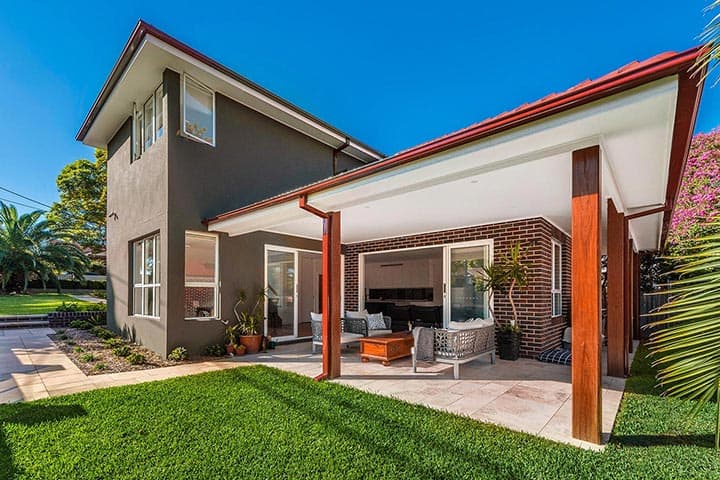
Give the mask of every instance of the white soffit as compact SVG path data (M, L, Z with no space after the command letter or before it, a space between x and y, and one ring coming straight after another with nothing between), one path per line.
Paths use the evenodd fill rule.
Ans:
M310 195L309 203L322 210L340 210L342 214L342 241L347 243L539 216L545 217L566 232L570 232L571 210L571 151L596 144L601 144L603 161L603 199L612 198L623 212L664 203L677 91L677 77L670 77L576 109L389 170ZM212 224L211 229L236 234L265 230L318 239L321 234L320 223L293 201ZM657 248L662 215L631 222L631 230L640 250Z
M329 146L336 148L344 143L345 136L322 125L260 92L224 74L170 45L148 34L139 46L132 59L93 123L83 142L87 145L105 147L107 142L127 118L131 116L133 102L142 104L162 81L162 73L166 68L181 73L187 73L212 89L287 126L307 135ZM349 146L343 152L364 161L371 161L382 157L351 141Z

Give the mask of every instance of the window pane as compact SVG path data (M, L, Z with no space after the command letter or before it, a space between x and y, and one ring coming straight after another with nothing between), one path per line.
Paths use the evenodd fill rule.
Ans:
M554 293L553 296L552 314L555 315L561 315L562 313L562 297L561 293Z
M139 158L143 150L142 146L143 146L142 132L143 128L143 116L141 111L135 111L134 132L134 155L135 159Z
M145 240L145 251L144 272L145 274L143 284L150 284L155 283L154 278L154 254L153 250L154 242L154 237L151 237Z
M215 317L215 287L190 287L186 286L184 292L184 300L185 318Z
M159 295L160 287L154 287L152 288L153 292L153 300L154 298L153 307L153 311L152 315L155 316L159 316Z
M152 96L144 105L144 111L143 115L144 119L143 132L143 138L144 150L146 150L153 144L154 138L153 120L154 118L153 109L153 105L154 101Z
M133 284L138 284L142 283L143 262L142 255L142 247L143 241L134 242L133 249Z
M185 85L184 106L185 132L195 137L212 143L214 139L213 112L213 94L201 87L193 81L186 77Z
M486 309L485 294L482 289L482 267L486 264L487 254L487 246L459 248L451 248L451 309L450 320L463 322L473 318L486 318Z
M155 102L155 124L156 138L160 138L163 133L163 94L163 87L161 84L156 91L154 96Z
M144 287L145 301L145 315L152 316L156 316L154 310L155 300L154 289L151 287Z
M561 247L558 245L554 245L554 283L553 287L556 289L560 289L561 279L561 268L562 262Z
M216 237L186 233L185 242L185 282L200 282L215 283Z
M142 287L133 287L133 314L138 315L142 315Z

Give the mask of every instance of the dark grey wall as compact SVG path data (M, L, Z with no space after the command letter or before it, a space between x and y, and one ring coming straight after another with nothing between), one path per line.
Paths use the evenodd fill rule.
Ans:
M131 163L132 125L129 117L108 144L108 166L107 209L109 217L107 223L108 323L110 327L125 334L162 355L166 353L166 334L164 310L167 303L167 290L161 288L160 299L160 319L130 316L131 281L130 276L130 242L155 232L160 232L161 249L160 264L166 265L167 211L167 134L162 137L136 161ZM161 285L167 284L168 279L166 269L161 267Z
M196 354L209 344L222 342L223 326L219 321L184 320L184 231L205 231L203 219L329 176L332 172L332 149L221 95L216 94L216 147L210 146L187 139L180 134L180 74L166 69L163 74L165 135L131 165L131 123L130 118L109 143L108 182L108 213L116 213L118 219L108 218L108 316L110 327L127 332L137 341L164 356L173 348L182 345ZM265 233L256 233L234 238L220 235L221 315L223 319L232 318L232 307L238 290L257 291L263 283L264 247L265 243L314 250L320 250L320 242ZM130 242L154 232L160 232L161 268L160 320L130 316ZM360 166L361 162L341 153L338 164L340 170Z
M193 352L201 351L208 344L222 342L223 325L216 321L184 320L183 301L184 277L184 238L186 230L205 231L202 219L251 203L332 175L332 149L227 98L216 93L216 146L212 147L186 138L180 134L180 74L167 70L168 126L169 137L168 258L166 263L169 276L167 287L169 302L167 306L168 331L167 350L183 345ZM239 290L256 291L263 285L264 243L316 250L320 250L320 242L265 233L257 233L233 238L222 235L219 247L221 287L221 315L223 319L233 319L232 306ZM358 161L340 153L339 169L361 165Z

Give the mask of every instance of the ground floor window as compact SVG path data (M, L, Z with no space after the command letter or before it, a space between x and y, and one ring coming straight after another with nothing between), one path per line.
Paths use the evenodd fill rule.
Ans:
M466 247L450 247L450 321L461 322L480 318L484 319L488 318L488 294L483 287L483 268L489 264L489 245L475 245Z
M196 232L185 232L185 275L184 298L184 314L186 319L213 318L218 318L218 239L216 235Z
M562 315L562 247L560 243L553 241L552 244L552 288L551 292L552 296L552 316L558 316Z
M152 317L159 317L160 267L160 251L159 234L155 234L132 243L132 279L133 283L132 310L133 315Z

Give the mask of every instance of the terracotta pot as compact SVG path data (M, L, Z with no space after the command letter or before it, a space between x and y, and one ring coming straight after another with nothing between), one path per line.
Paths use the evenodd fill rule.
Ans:
M240 356L245 355L247 351L247 348L243 345L235 345L234 347L234 351L235 355Z
M230 355L235 353L235 349L233 345L231 344L226 344L226 352L229 356Z
M261 335L254 335L246 336L244 335L239 337L239 343L245 346L248 354L252 354L257 353L260 349L262 337Z

